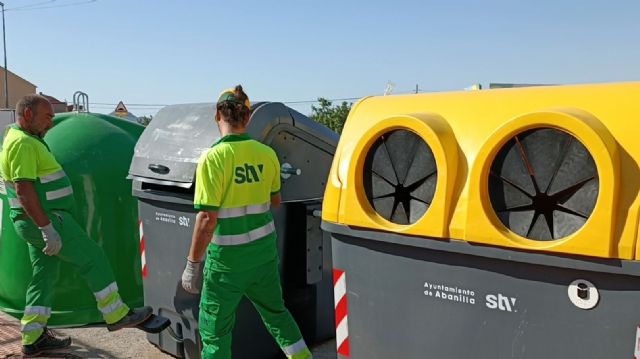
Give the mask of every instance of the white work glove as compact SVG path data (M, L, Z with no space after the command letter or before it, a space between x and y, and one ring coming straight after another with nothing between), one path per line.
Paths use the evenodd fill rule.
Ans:
M60 236L51 223L43 227L39 227L42 233L42 236L45 243L44 249L42 250L46 255L51 256L57 255L60 251L62 247L62 241Z
M188 292L194 294L200 293L202 266L202 262L194 262L187 260L186 266L182 275L182 287Z

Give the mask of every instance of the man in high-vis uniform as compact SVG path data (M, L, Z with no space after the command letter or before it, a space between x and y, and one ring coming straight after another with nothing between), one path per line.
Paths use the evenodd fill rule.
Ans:
M111 267L103 251L86 233L73 217L75 204L71 182L43 139L46 132L52 127L53 109L48 100L40 95L26 95L16 105L16 123L5 130L0 158L0 168L7 192L11 220L18 236L26 241L33 270L32 279L27 288L25 309L21 322L23 353L28 356L38 355L44 352L66 348L71 344L70 338L56 338L47 328L47 322L52 312L53 296L61 262L70 262L86 281L95 296L97 304L110 331L135 326L145 321L152 313L149 307L132 310L121 300Z
M235 312L242 297L246 296L254 304L267 328L288 358L303 359L312 357L293 318L284 305L278 269L277 237L270 207L280 205L280 166L275 153L271 148L250 138L245 132L250 116L250 102L240 85L236 89L224 91L218 99L215 118L222 137L207 151L202 155L197 165L194 206L198 212L190 250L182 279L182 285L188 292L199 293L199 278L203 257L207 249L207 258L204 267L204 286L201 297L199 317L199 329L203 344L202 359L231 359L231 338L235 320Z

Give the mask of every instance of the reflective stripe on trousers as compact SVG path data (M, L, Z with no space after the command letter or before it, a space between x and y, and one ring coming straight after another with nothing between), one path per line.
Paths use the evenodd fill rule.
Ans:
M248 243L264 237L274 232L275 230L275 225L273 221L272 221L261 227L255 229L247 233L232 235L213 235L213 243L220 245L236 245Z
M37 322L30 322L30 323L21 327L21 331L22 333L26 333L34 331L41 329L44 329L46 326L46 324Z
M38 315L47 316L47 317L51 315L51 308L46 307L42 306L29 306L31 307L26 307L24 311L24 315L29 315L34 314Z
M285 355L290 356L294 355L307 348L307 346L304 340L305 339L300 339L299 341L293 344L283 348L282 349Z
M21 325L22 341L25 346L33 343L40 337L47 325L47 322L51 315L51 308L43 306L29 306L24 309L24 314L21 320Z
M124 306L124 304L121 299L117 299L115 303L109 305L103 308L99 308L100 312L104 315L108 315L114 312Z
M129 308L122 300L118 292L118 287L115 281L103 289L94 293L97 300L97 305L105 320L109 324L115 323L124 317L129 312Z
M103 289L98 292L93 293L98 301L102 300L108 296L110 294L118 291L118 287L116 282L112 282L112 283Z

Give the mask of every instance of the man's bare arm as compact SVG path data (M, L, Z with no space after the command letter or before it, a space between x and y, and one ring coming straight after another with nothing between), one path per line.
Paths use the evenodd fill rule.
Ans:
M188 257L187 259L192 262L200 262L204 255L207 247L211 241L217 222L217 212L209 211L200 211L197 215L192 238L192 242Z
M277 208L281 203L281 197L280 193L276 193L278 194L272 196L271 199L271 207L273 208Z

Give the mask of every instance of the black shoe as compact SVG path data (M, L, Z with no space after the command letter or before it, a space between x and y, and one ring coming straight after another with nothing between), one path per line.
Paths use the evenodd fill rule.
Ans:
M57 350L61 350L67 348L71 345L71 339L68 337L60 338L56 338L51 331L45 328L45 330L41 336L33 344L27 345L23 345L22 352L25 356L30 357L39 355L43 353Z
M152 307L146 306L144 307L138 308L130 310L128 314L119 321L115 323L106 325L109 331L115 331L123 328L127 328L134 327L142 323L148 319L153 313Z

